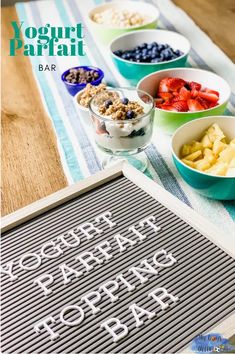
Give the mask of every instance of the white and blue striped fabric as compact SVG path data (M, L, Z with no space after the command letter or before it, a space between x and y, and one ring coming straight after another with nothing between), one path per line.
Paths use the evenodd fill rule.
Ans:
M95 173L101 169L102 154L95 145L92 133L76 111L72 98L68 93L60 78L62 72L70 67L80 65L94 65L100 67L105 73L105 80L111 86L126 86L127 82L122 78L112 63L107 48L98 43L94 33L90 30L87 15L88 11L95 5L102 3L102 0L43 0L23 3L17 3L16 7L18 15L20 21L24 21L24 25L39 27L49 23L53 26L72 26L80 22L84 25L86 48L86 57L30 57L33 70L45 107L53 124L63 167L69 183L73 183ZM154 134L151 144L145 152L151 164L145 173L178 198L218 226L224 232L235 235L235 202L222 202L210 200L199 195L184 182L179 175L172 161L170 149L170 137L157 129ZM213 71L225 78L231 86L233 92L225 115L235 115L235 74L234 65L231 61L195 24L181 9L177 7L169 0L147 0L159 8L161 14L159 27L179 32L186 36L191 42L192 47L187 66L198 67ZM52 64L56 64L57 72L47 72L38 71L38 64Z

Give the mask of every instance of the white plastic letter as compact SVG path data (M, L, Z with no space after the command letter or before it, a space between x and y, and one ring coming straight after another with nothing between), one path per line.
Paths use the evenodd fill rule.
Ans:
M114 238L117 242L120 249L120 253L121 252L125 251L127 247L123 245L128 244L131 246L135 245L137 242L138 241L134 241L129 239L125 237L120 235L121 234L118 234L114 236Z
M153 259L154 264L157 266L165 268L165 267L169 267L176 263L177 261L172 255L172 253L167 254L167 253L163 248L162 250L157 252L157 253L154 254ZM165 258L170 261L167 263L162 263L157 261L157 258L161 256L162 255L166 256Z
M139 240L141 241L145 239L146 239L147 236L142 234L137 230L136 230L135 226L130 226L128 230L132 232L137 236L138 236Z
M152 292L148 294L148 297L152 297L154 300L158 302L161 307L162 310L164 310L169 307L169 304L162 301L165 299L169 299L170 298L174 303L180 300L179 299L179 298L167 292L168 291L164 288L157 288ZM156 295L160 293L160 295Z
M56 323L56 320L51 316L50 316L46 318L45 319L34 326L34 329L38 334L42 332L43 328L44 330L45 328L50 335L50 338L52 341L60 337L59 333L54 332L49 326L48 324L51 323Z
M43 291L45 296L50 295L48 294L52 293L52 290L47 288L47 286L52 284L54 280L52 275L50 274L44 274L38 277L38 278L34 280L34 284L38 284L39 286Z
M103 260L101 260L98 258L94 256L92 252L84 252L75 258L75 259L80 261L86 268L87 273L88 272L94 268L94 265L90 265L89 263L94 263L95 261L98 265L99 264L103 263Z
M58 244L57 246L54 241L51 241L43 245L41 249L41 253L42 257L44 257L48 259L52 259L57 257L64 253L63 252ZM46 253L48 248L52 248L52 250L56 250L57 252L52 254L48 254Z
M19 277L13 274L13 267L14 263L15 262L11 261L9 262L4 266L0 266L0 272L9 276L10 277L10 281L13 281L17 279Z
M65 263L59 266L59 267L62 273L64 279L64 283L65 285L71 281L71 277L70 279L69 276L74 275L75 275L76 278L80 277L83 273L76 270L68 266Z
M136 327L139 327L144 324L144 321L139 319L141 318L145 315L149 318L147 319L152 319L156 314L154 312L150 312L138 306L134 303L129 308L132 312L134 316L136 323Z
M78 227L78 228L87 238L89 240L93 238L94 238L94 232L98 234L101 234L103 231L95 227L92 223L88 222L89 223L85 223ZM93 233L90 232L94 231L93 232Z
M135 286L130 284L123 276L121 273L120 275L118 275L116 276L116 280L120 280L127 288L130 293L132 291L135 290Z
M122 324L121 323L119 319L115 318L110 318L101 324L100 328L105 328L112 336L113 337L113 341L116 342L121 339L125 337L128 333L128 329L126 325ZM120 333L120 329L122 330ZM115 332L118 331L118 333Z
M113 293L119 289L119 286L117 282L112 280L104 284L105 285L100 286L99 290L101 291L102 289L110 298L112 303L118 300L118 296L113 295Z
M107 241L105 241L99 244L99 245L95 247L95 250L98 250L103 256L104 254L105 259L108 260L112 258L113 256L106 251L110 251L113 249L110 247L110 243Z
M152 228L153 228L153 229L156 233L161 230L161 227L156 226L153 222L155 221L155 217L154 216L150 216L146 218L139 222L139 225L143 228L145 225L146 224Z
M144 283L148 281L148 278L141 275L140 273L145 273L149 274L158 275L158 271L153 268L148 262L147 260L142 260L140 264L145 266L147 268L131 267L128 271L133 273L133 274L139 278L141 283Z
M95 220L97 223L101 223L101 219L102 220L108 224L110 228L113 228L116 224L116 223L111 221L110 218L112 217L112 213L110 211L106 211L108 212L105 212L99 215L95 218Z
M57 239L58 241L62 241L64 244L66 246L70 248L71 247L78 247L80 244L80 240L79 236L75 234L74 230L70 230L66 235L64 234L58 237ZM69 241L64 238L67 236L72 236L74 238L75 242L67 242Z
M76 305L69 305L71 306L67 306L61 311L60 316L60 321L64 324L68 326L76 326L80 324L83 321L84 317L84 313L81 307L80 307ZM76 320L72 322L64 319L65 314L72 310L77 310L80 315L80 317Z
M22 269L27 270L34 270L38 268L41 264L41 259L39 255L35 253L29 253L24 255L20 258L19 263L19 265ZM23 262L29 258L36 258L37 261L38 262L33 265L29 266L24 265Z
M100 311L100 309L99 307L95 307L94 304L96 304L101 300L101 296L99 292L95 291L94 291L92 292L91 292L85 296L82 297L81 300L82 301L86 303L91 309L92 310L92 314L94 315Z

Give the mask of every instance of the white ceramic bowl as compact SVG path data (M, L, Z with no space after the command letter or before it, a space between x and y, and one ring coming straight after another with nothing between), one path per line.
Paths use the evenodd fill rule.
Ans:
M223 78L212 72L195 68L179 68L175 69L163 70L148 75L138 82L137 89L145 91L155 98L157 93L159 84L162 79L168 77L176 77L184 79L186 81L195 81L199 83L204 87L218 91L220 95L218 105L212 108L195 112L183 112L167 111L159 108L155 108L155 121L158 126L168 133L173 133L177 128L191 120L208 116L218 116L223 114L231 94L231 90L227 82Z

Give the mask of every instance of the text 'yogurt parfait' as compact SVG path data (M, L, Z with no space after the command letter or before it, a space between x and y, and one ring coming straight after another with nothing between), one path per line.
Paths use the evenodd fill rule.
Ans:
M112 155L131 155L141 152L149 143L151 139L153 128L153 119L154 113L153 106L153 98L148 94L143 91L132 88L119 88L115 89L109 89L94 96L89 103L89 108L95 133L95 139L98 146L104 151Z

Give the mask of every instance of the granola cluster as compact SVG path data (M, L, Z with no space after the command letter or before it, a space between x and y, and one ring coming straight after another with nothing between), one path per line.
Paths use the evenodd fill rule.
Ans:
M100 93L106 90L107 88L105 84L101 83L100 85L94 86L90 84L87 84L81 95L78 96L78 103L82 106L87 108L90 100L91 100L91 98Z
M138 102L134 101L130 101L126 98L116 98L112 100L110 99L109 99L102 103L103 104L99 106L99 113L102 115L106 116L110 116L114 120L121 120L132 119L138 116L139 115L144 113L144 109L143 108Z

